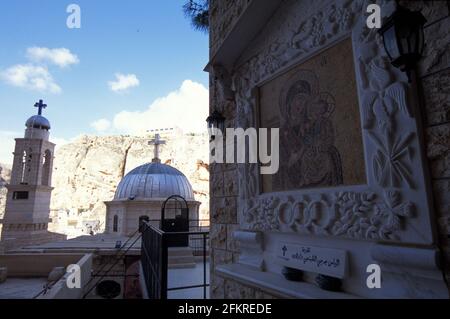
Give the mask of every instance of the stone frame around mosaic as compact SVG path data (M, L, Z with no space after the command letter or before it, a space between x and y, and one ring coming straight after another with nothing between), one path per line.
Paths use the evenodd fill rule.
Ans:
M260 183L257 164L238 165L239 181L238 220L242 230L283 232L327 236L335 236L368 240L399 242L415 244L433 244L435 239L430 203L430 189L423 158L423 150L420 145L420 116L414 104L408 102L408 97L415 89L408 84L404 74L390 66L376 30L369 30L365 24L365 17L356 15L364 3L344 1L334 5L328 6L305 21L287 21L283 27L287 28L268 35L266 50L252 54L251 58L240 65L233 79L236 93L237 117L237 128L257 127L256 99L255 88L291 67L304 62L342 40L350 36L353 44L356 78L363 135L363 143L366 165L367 185L260 194ZM276 38L278 34L284 34L284 38ZM326 18L333 15L337 16L332 20ZM306 27L311 32L304 32Z

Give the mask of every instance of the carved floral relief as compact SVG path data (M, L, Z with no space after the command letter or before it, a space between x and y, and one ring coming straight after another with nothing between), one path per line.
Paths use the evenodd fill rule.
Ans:
M259 50L254 48L249 58L243 62L233 75L233 87L235 94L237 121L236 125L243 128L256 127L258 123L258 96L254 91L259 85L318 54L325 48L335 45L351 35L357 84L359 113L362 122L363 147L367 180L365 185L354 186L338 185L323 185L316 189L311 189L261 193L263 182L259 176L258 165L238 165L239 191L238 212L241 229L284 232L374 240L429 242L431 237L429 214L421 158L419 152L417 128L411 103L408 99L411 93L405 75L388 64L377 31L366 28L363 12L368 1L348 1L342 0L329 5L301 19L289 12L302 12L302 2L291 1L285 12L278 12L279 19L288 17L281 26L266 33ZM390 2L381 1L383 6L389 8Z

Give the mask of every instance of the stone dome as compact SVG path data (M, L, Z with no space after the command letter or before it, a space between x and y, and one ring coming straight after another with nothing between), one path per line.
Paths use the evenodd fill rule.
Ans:
M41 115L34 115L27 120L26 125L27 128L33 128L49 130L51 128L50 123L46 118Z
M185 175L178 170L168 165L162 164L158 162L153 162L138 167L134 169L126 175L118 185L115 195L114 200L120 200L165 199L172 195L179 195L183 197L187 200L194 200L194 195L192 187Z

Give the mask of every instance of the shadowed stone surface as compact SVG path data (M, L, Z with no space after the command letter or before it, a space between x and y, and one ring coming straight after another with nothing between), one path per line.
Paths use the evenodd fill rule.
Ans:
M433 178L450 178L450 125L441 125L437 126L434 126L427 129L428 149L428 156L431 162L431 169Z
M431 75L424 78L422 82L427 118L427 125L436 125L450 122L450 68Z

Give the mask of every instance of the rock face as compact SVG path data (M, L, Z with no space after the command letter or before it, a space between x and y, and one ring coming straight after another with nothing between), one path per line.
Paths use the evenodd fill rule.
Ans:
M95 233L104 231L106 208L104 201L113 200L116 188L124 175L137 166L150 162L154 156L153 147L147 144L154 137L148 136L82 136L71 143L59 147L55 154L52 182L53 189L50 216L53 221L49 226L49 230L65 234L70 238L85 234L91 230ZM160 155L161 161L178 169L186 175L193 187L196 200L201 201L200 212L200 219L209 219L209 182L208 135L184 134L175 130L165 135L161 132L161 138L166 140L167 144L160 146ZM3 214L6 194L5 182L9 180L10 170L3 166L0 182L0 219Z
M11 175L11 170L9 166L4 164L0 164L0 219L2 219L4 214L5 208L7 191L6 187L5 187L7 183L9 183Z
M54 161L52 183L53 189L50 216L53 222L49 226L50 231L66 234L69 238L86 234L92 230L95 234L104 230L105 223L106 205L102 202L112 200L117 187L123 176L137 166L150 162L153 157L153 147L147 144L154 137L148 136L81 136L73 142L57 148ZM191 183L195 194L195 199L201 202L200 211L200 219L209 219L209 159L208 155L209 141L207 134L184 134L175 130L167 134L160 133L162 137L168 144L160 146L160 157L163 163L169 164L184 173ZM0 220L4 215L7 191L5 185L9 182L11 175L11 168L6 165L0 164Z
M104 231L106 208L104 201L112 200L116 189L123 176L136 167L151 161L153 157L153 147L147 144L153 137L112 136L108 137L82 136L72 143L61 147L57 150L54 163L53 182L54 189L52 198L51 207L54 231L62 232L72 237L89 231L100 232ZM176 132L161 136L168 144L160 146L160 155L161 161L178 169L186 175L193 187L196 199L202 203L200 209L200 219L209 219L209 174L208 155L208 135L183 134Z

